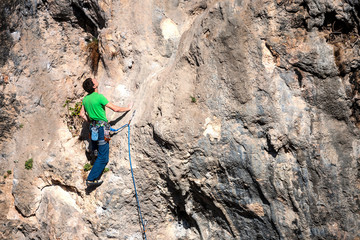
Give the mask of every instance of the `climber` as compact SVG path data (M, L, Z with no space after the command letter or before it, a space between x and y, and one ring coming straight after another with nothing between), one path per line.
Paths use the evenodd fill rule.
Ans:
M106 116L105 107L107 107L116 112L126 112L131 110L132 104L129 104L128 107L120 107L113 104L106 99L103 95L98 93L98 88L99 84L96 79L92 78L87 78L83 83L83 88L89 94L84 97L82 102L82 106L79 115L86 121L90 123L90 131L91 135L92 147L93 151L97 150L97 157L93 166L87 178L86 183L87 187L94 186L99 186L103 182L100 178L109 160L109 142L110 138L109 136L110 126L108 123Z

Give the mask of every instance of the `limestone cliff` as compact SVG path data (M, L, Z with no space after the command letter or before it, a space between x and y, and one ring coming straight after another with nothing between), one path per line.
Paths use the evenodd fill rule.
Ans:
M129 165L127 134L126 129L112 136L109 171L103 174L104 183L94 191L86 191L84 165L92 160L88 153L88 126L77 117L77 105L85 95L81 85L84 79L95 76L100 83L100 92L117 105L124 106L133 101L136 113L131 125L131 153L136 182L148 239L359 239L360 225L360 167L360 87L359 26L360 2L355 0L166 0L129 1L125 0L5 0L0 2L0 105L0 175L0 239L143 239ZM132 113L123 115L108 111L108 117L115 128L128 122Z

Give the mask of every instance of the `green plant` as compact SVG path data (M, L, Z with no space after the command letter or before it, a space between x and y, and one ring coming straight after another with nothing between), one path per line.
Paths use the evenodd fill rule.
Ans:
M67 99L64 104L63 107L69 106L67 105L72 101L68 99Z
M12 172L11 170L7 170L7 172L8 173L4 174L3 178L4 177L5 180Z
M33 168L33 159L32 158L28 159L25 163L25 169L30 170Z
M24 124L20 123L22 124L19 124L19 127L20 129L24 127Z
M108 172L109 170L109 168L105 168L103 172L104 173Z
M85 171L90 171L92 169L92 165L88 163L87 162L84 166L84 171L87 172Z
M67 113L65 116L66 123L69 130L72 134L74 136L79 135L82 125L82 121L80 117L79 117L82 106L82 102L76 102L70 99L67 99L63 105L64 109L65 107L67 111Z
M73 116L78 116L80 113L82 105L82 102L76 102L73 107L69 104L72 104L71 100L67 99L64 104L63 107L67 107L68 115Z
M82 106L82 102L76 102L74 107L70 107L69 109L71 112L71 116L77 116L81 113L80 112Z
M192 103L196 103L196 101L197 101L195 97L191 96L190 95L191 101Z
M97 38L93 38L87 45L86 48L89 54L87 61L90 62L90 67L92 71L92 72L96 74L98 68L98 64L100 59L99 46L99 41Z

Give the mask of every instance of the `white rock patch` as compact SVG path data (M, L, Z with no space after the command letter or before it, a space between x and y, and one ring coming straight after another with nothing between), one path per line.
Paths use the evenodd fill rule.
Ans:
M206 118L204 126L205 130L203 133L204 136L209 136L211 141L212 140L217 139L218 141L221 137L221 120L216 118L217 117L213 117L212 121L210 118Z
M165 19L163 19L160 25L161 31L162 29L162 34L163 36L166 40L180 37L180 35L176 23L171 20L172 19L167 18Z

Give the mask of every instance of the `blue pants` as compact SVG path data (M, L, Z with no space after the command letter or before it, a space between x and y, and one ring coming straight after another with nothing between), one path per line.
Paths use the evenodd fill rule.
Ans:
M92 181L100 179L101 176L105 167L109 161L109 143L104 140L104 128L103 126L98 129L98 133L99 139L98 141L92 141L93 150L97 149L98 151L98 155L92 168L87 178L87 180Z

